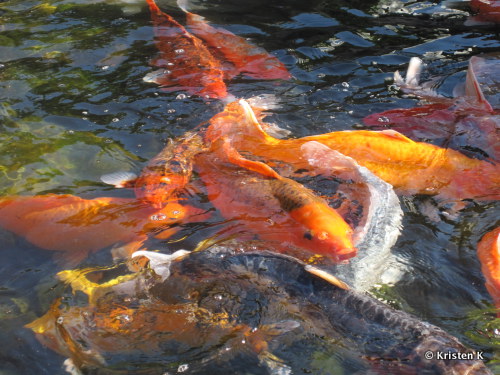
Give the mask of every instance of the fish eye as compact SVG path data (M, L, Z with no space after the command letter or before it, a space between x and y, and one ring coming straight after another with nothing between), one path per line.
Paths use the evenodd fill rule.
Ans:
M308 231L304 233L304 238L309 239L307 240L312 240L313 238L313 236L311 232L309 231Z

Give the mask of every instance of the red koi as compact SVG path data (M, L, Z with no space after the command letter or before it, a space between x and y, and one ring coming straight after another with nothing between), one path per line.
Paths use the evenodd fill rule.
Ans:
M486 287L493 299L493 301L498 310L497 316L500 318L500 226L492 231L483 236L477 247L477 251L478 257L481 263L483 274L486 280Z
M257 234L261 239L275 242L287 252L290 246L327 256L336 261L347 259L356 255L356 249L352 242L353 231L343 218L321 198L300 184L290 179L282 177L266 164L246 159L230 146L226 139L215 143L213 152L199 154L196 158L195 166L207 189L210 200L226 219L235 220L253 233Z
M156 45L160 53L158 57L151 64L162 69L147 76L144 80L154 82L168 90L184 90L194 95L212 98L223 98L227 96L226 86L223 80L223 71L221 62L213 56L201 41L190 33L181 25L170 16L159 9L154 0L147 0L151 13L155 35Z
M47 195L43 196L17 196L5 197L0 200L0 226L24 238L31 243L43 249L63 252L61 257L64 264L74 266L84 259L88 254L104 248L116 243L126 244L125 251L132 252L138 249L146 239L149 232L167 229L170 225L179 223L188 216L189 208L174 202L168 204L160 210L151 207L135 199L106 197L91 199L84 199L70 195Z
M500 23L500 1L496 0L470 0L470 6L473 11L479 13L473 20L479 21L483 21L496 23Z
M278 79L289 80L291 76L286 67L274 56L270 55L267 51L262 48L249 43L246 39L236 35L225 29L211 26L202 16L189 12L186 8L186 1L178 0L179 7L186 13L187 21L187 26L191 32L206 43L216 55L221 54L224 60L228 61L234 65L236 71L228 73L234 75L241 74L258 79Z
M413 108L405 109L395 109L367 116L362 120L365 124L375 129L388 128L399 131L416 140L431 139L440 146L459 148L463 147L465 152L470 152L471 147L481 150L489 157L496 160L500 160L500 145L498 141L500 126L500 112L495 107L498 103L497 95L499 85L496 73L500 67L498 55L473 56L470 60L465 83L454 90L458 97L452 99L440 97L427 88L425 83L420 86L418 79L422 61L416 57L411 59L405 81L396 71L395 81L405 91L411 92L431 103Z

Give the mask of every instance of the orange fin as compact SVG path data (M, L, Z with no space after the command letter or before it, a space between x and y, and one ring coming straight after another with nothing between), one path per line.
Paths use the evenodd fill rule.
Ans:
M258 173L268 177L279 179L282 177L265 163L250 160L245 158L234 148L230 145L228 140L224 139L222 146L223 152L230 162L241 167Z
M392 138L408 142L413 143L415 143L416 142L407 137L402 134L401 133L391 129L387 129L389 130L384 130L377 132Z

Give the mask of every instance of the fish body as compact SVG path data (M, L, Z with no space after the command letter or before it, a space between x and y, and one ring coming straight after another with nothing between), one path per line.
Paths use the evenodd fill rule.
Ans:
M207 189L210 200L226 219L234 220L259 237L287 246L292 246L318 254L326 255L336 261L351 258L357 253L352 241L353 231L343 218L321 198L297 182L280 176L265 164L244 159L238 154L222 147L210 153L199 154L196 158L196 168Z
M496 0L470 0L470 6L473 11L479 13L476 17L476 21L483 21L495 23L500 23L500 1Z
M169 142L165 148L149 162L135 181L131 181L129 185L133 186L137 198L150 203L153 207L160 208L171 200L175 199L190 180L192 172L194 155L205 150L203 140L199 134L188 132L181 137Z
M159 9L154 0L147 0L151 13L154 29L156 46L159 51L159 56L152 61L153 66L159 66L160 70L146 77L146 81L153 81L168 90L185 90L194 95L211 98L223 98L227 96L226 86L223 80L224 76L221 62L213 56L200 39L192 35L181 25L170 16Z
M178 274L160 278L147 268L134 274L123 275L101 284L92 282L88 279L89 275L103 273L102 268L94 269L60 272L60 278L70 283L74 297L67 298L63 305L58 298L46 314L25 326L34 331L40 342L55 351L69 357L78 370L107 369L111 371L138 371L158 368L176 370L180 363L189 363L190 367L212 361L220 361L222 356L241 349L255 356L265 355L268 347L267 341L299 325L292 321L256 326L248 324L232 311L228 312L214 307L217 296L207 298L200 294L209 289L198 277L195 283ZM83 292L89 298L88 303L78 295L77 291ZM168 267L161 268L164 273Z
M465 82L454 89L455 98L445 98L438 95L428 88L429 83L420 84L417 77L423 63L419 58L411 58L405 81L396 71L395 81L404 91L414 94L429 103L412 108L406 108L394 109L370 115L364 118L362 122L375 129L388 128L399 131L416 140L422 139L431 140L436 144L441 146L462 149L466 152L472 148L481 152L481 157L485 156L497 161L500 159L500 128L499 95L500 83L497 72L500 68L500 61L498 53L488 55L474 56L470 59Z
M499 311L497 315L500 319L500 226L492 231L483 236L477 247L477 251L478 257L481 263L483 274L486 280L486 287L493 299L494 304Z
M223 134L231 138L231 142L238 151L251 153L268 161L282 161L292 164L298 169L308 167L307 162L300 159L300 148L304 143L312 141L321 143L353 159L360 165L367 168L378 177L392 185L400 194L415 194L436 195L449 199L460 199L471 198L487 200L500 198L500 179L499 166L492 162L470 158L457 151L422 142L416 142L395 131L341 131L304 137L297 139L278 139L270 136L252 113L242 103L230 103L225 111L215 116L211 121L206 133L207 139L215 139Z
M346 353L347 362L357 361L357 370L370 368L385 369L387 373L450 374L492 375L481 361L476 359L443 360L438 358L427 359L424 355L426 351L449 353L475 353L445 331L402 311L395 310L367 294L355 292L331 274L303 263L292 257L266 252L234 254L230 247L214 247L205 251L191 254L173 262L170 255L164 255L168 264L168 277L162 278L165 268L155 266L131 275L127 280L114 282L92 304L79 300L79 293L66 297L63 305L58 299L44 316L27 325L41 342L63 355L69 356L80 369L106 369L120 371L162 368L175 370L179 363L188 363L190 372L211 373L202 366L213 363L223 367L229 353L246 348L246 352L261 358L277 344L282 348L296 341L303 344L316 345L323 349L331 341L342 343L340 358ZM281 365L289 372L308 367L309 353L303 354L298 362L294 351L284 350ZM217 373L233 373L242 366L238 362L228 370ZM287 340L276 342L284 333ZM259 363L254 363L251 369L256 370ZM162 254L154 253L157 261ZM73 293L81 289L73 286Z
M206 43L214 53L221 55L222 60L230 62L234 66L234 70L231 75L243 74L256 79L282 79L286 80L291 78L290 74L283 63L262 48L248 42L246 39L236 35L225 29L211 26L202 16L186 11L185 6L180 6L186 13L187 26L191 32Z
M117 243L129 243L132 250L136 250L145 240L148 232L183 221L189 209L175 202L171 202L160 210L151 207L135 199L106 197L91 199L85 199L70 195L43 195L41 196L17 196L5 197L0 200L0 226L24 238L29 242L43 249L62 252L60 256L62 261L65 265L76 265L90 253Z

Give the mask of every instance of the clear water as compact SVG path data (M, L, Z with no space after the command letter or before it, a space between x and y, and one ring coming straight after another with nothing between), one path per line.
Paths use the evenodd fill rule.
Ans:
M112 189L99 181L101 175L118 170L139 171L145 162L160 151L168 138L179 136L222 110L222 102L179 96L182 92L164 93L141 79L150 71L149 60L156 54L149 11L145 4L114 1L12 1L0 1L0 195L66 193L88 198L103 196L132 196L129 191ZM261 1L218 0L194 2L192 8L213 23L245 37L279 57L288 67L294 78L288 82L267 82L238 78L229 83L228 90L237 97L249 98L261 94L275 94L280 105L269 119L297 136L359 128L362 118L369 114L395 108L416 106L417 100L394 91L390 86L393 71L403 69L411 56L425 56L431 74L445 76L437 91L450 97L454 85L463 79L470 55L500 50L498 31L494 26L464 27L467 12L444 8L440 2L416 1ZM420 208L434 202L429 197L405 197L400 199L405 213L403 232L394 249L402 259L405 276L396 285L377 288L376 294L390 303L441 327L471 347L485 352L489 367L500 372L500 340L490 298L485 289L475 248L481 236L498 225L499 207L497 203L472 203L457 217L434 222ZM41 345L23 325L43 314L63 289L53 276L59 269L50 252L44 252L6 231L0 231L0 247L3 260L0 264L0 374L62 374L62 357ZM309 356L294 369L294 373L343 373L342 366L349 361L349 355L340 350L333 355L331 345L328 349L292 347L297 353ZM158 1L163 10L179 19L183 17L174 1ZM89 264L106 263L110 258L104 252L96 254ZM162 242L160 246L180 246Z

